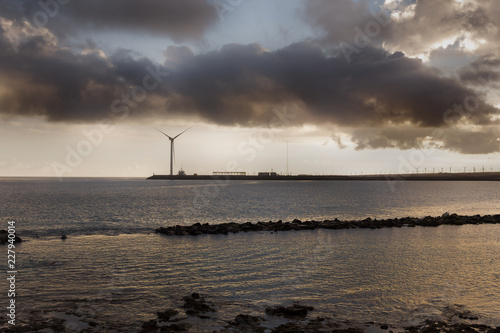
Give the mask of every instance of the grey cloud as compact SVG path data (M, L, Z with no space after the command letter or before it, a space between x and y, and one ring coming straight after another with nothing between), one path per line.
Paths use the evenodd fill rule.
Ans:
M458 72L460 79L466 83L486 87L495 83L500 81L500 58L490 54L491 55L482 56L470 64L460 69Z
M424 140L428 137L432 136L432 128L418 128L411 126L398 126L400 127L380 128L361 128L355 129L350 132L352 142L356 144L356 150L371 149L396 148L404 150L423 147Z
M34 26L45 22L42 15L45 15L47 26L53 33L61 37L69 33L75 33L82 29L113 30L159 34L170 37L177 42L187 39L198 39L202 37L205 31L217 21L218 17L216 9L205 0L139 0L72 0L63 5L56 1L4 0L0 7L6 10L4 17L19 20L26 17Z
M344 144L340 135L332 135L331 137L334 142L338 147L340 149L344 149L348 147Z
M463 104L466 97L477 95L471 90L463 87L455 80L441 77L418 60L406 58L402 53L391 54L379 49L367 48L348 65L342 55L327 57L318 46L301 42L275 52L266 52L257 45L227 45L220 51L194 57L174 70L172 76L172 88L179 97L178 108L183 109L182 99L188 104L197 106L199 115L211 121L214 117L229 124L263 123L262 115L253 105L291 101L300 102L308 112L300 121L329 122L346 126L365 124L381 125L389 123L401 123L410 122L418 126L432 126L437 127L446 125L443 116L444 112L455 105ZM481 101L471 121L481 123L487 122L491 114L496 114L496 109Z
M354 30L356 26L362 29L366 23L373 18L370 14L368 1L364 0L357 1L345 0L338 0L334 1L324 0L304 0L304 9L302 15L305 20L314 27L320 29L324 36L324 40L335 43L344 41L345 42L351 43L356 33Z
M496 43L499 37L498 30L500 22L500 5L499 1L481 0L467 2L461 7L457 7L457 2L453 0L434 1L430 0L420 0L415 2L414 16L400 21L393 21L389 28L385 37L387 47L394 49L402 49L415 54L427 50L434 44L440 42L444 39L455 38L459 42L467 33L470 38L477 40L483 39L490 43ZM480 48L488 48L491 46L487 43Z
M384 45L385 49L397 51L402 50L413 55L431 51L435 44L447 40L462 42L466 36L474 40L483 39L487 41L478 48L489 50L493 49L500 38L500 2L492 0L465 1L463 6L457 6L456 0L442 0L438 1L430 0L404 0L390 6L384 5L375 6L374 2L349 0L334 1L322 0L304 0L303 19L324 34L316 39L331 45L337 45L342 42L352 45L360 35L359 31L366 33L371 24L385 22L379 25L379 29L372 30L374 34L363 41L375 46ZM387 13L400 14L400 18L393 16L390 20Z
M500 131L496 128L490 128L479 131L450 131L444 140L444 148L449 150L467 154L486 154L500 151Z
M417 128L406 126L402 126L398 128L358 128L350 132L352 142L356 145L356 150L371 149L381 149L392 148L405 150L414 149L430 149L435 148L448 150L464 154L486 154L500 152L500 130L495 127L487 127L480 131L467 130L456 128L443 128L439 129L425 128Z

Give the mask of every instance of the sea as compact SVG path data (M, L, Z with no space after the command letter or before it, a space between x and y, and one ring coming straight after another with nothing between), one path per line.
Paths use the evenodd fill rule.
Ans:
M313 315L356 326L388 324L394 328L420 324L427 320L459 320L457 313L468 313L478 318L475 322L495 326L500 326L500 225L477 225L401 228L239 233L226 235L166 236L155 234L155 227L209 223L342 219L347 220L439 216L447 212L462 215L500 215L500 182L419 181L231 181L222 179L210 181L83 178L66 179L30 178L0 178L0 229L7 229L9 221L14 221L16 233L25 241L16 245L16 320L21 324L49 318L61 318L68 332L138 332L143 322L156 318L156 313L171 308L181 309L182 297L198 291L217 307L217 316L207 320L191 318L192 331L210 331L222 328L238 314L264 315L265 307L298 303L314 306ZM7 327L8 284L5 278L1 282L0 327ZM265 325L270 329L279 324L280 319L267 318ZM7 260L7 249L4 245L0 250Z

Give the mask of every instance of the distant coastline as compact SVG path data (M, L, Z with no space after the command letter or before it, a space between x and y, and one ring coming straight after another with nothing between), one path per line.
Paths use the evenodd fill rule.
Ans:
M282 181L312 181L317 180L321 181L350 180L359 180L406 181L500 181L500 172L485 172L483 173L431 173L409 174L394 174L372 175L282 175L273 175L269 176L251 175L172 175L154 175L146 178L150 180L247 180Z

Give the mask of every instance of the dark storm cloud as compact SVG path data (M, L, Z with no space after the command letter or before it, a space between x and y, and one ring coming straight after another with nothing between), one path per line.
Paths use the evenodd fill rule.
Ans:
M463 87L455 80L440 77L437 73L426 67L418 60L406 58L402 53L391 54L379 49L367 48L348 65L341 54L335 57L327 57L318 46L307 43L299 43L274 52L266 52L257 45L226 45L220 51L194 57L181 64L173 71L172 86L178 97L176 107L180 109L196 106L198 112L204 119L232 124L264 123L267 114L258 113L258 104L298 102L308 111L299 121L328 122L346 126L361 125L378 125L409 122L418 126L445 126L444 112L455 105L462 104L467 96L477 96L473 91ZM477 98L479 105L470 120L479 123L487 123L490 116L498 111Z
M499 81L500 81L500 58L493 55L488 55L477 58L478 59L467 66L459 70L459 75L460 79L466 83L472 84L478 86L483 86L484 88L488 88L488 85L492 85Z
M205 0L171 0L167 1L161 0L105 0L73 0L66 8L67 12L71 19L99 29L114 28L125 30L143 31L167 35L178 41L189 37L200 38L208 27L215 23L217 19L217 11Z
M216 9L205 0L139 0L77 0L65 1L49 0L45 1L17 0L4 0L0 5L6 11L2 16L11 19L18 19L25 18L35 26L46 26L55 34L60 36L83 29L111 30L137 32L143 32L168 36L177 41L188 39L200 39L205 31L216 22L218 17Z
M37 115L45 117L50 121L90 122L105 119L111 115L110 105L112 101L122 94L127 92L129 86L141 83L144 76L144 68L155 65L147 59L133 59L128 52L119 52L107 59L103 58L96 52L91 52L87 54L76 54L66 49L56 47L44 36L36 36L22 42L15 53L7 38L0 39L2 46L0 50L0 112L5 114L30 116Z

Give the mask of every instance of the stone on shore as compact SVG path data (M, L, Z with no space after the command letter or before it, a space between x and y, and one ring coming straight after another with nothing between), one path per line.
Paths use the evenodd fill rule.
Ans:
M204 313L209 312L215 312L216 310L209 305L214 305L208 303L205 298L201 296L197 293L194 293L189 296L185 296L183 299L184 303L182 307L187 309L186 314L196 316L200 318L205 319L210 318L206 316L205 317Z
M289 319L304 318L306 317L308 312L314 309L312 306L305 306L297 304L287 307L278 306L276 307L269 307L265 309L266 314L274 316L282 316Z
M9 233L5 230L0 230L0 245L4 245L8 243L9 237L8 238ZM16 235L14 239L14 243L19 243L23 241L20 237Z
M265 332L265 327L260 326L262 319L251 315L240 314L235 317L234 321L229 322L229 327L233 327L239 331L244 332L261 333Z

